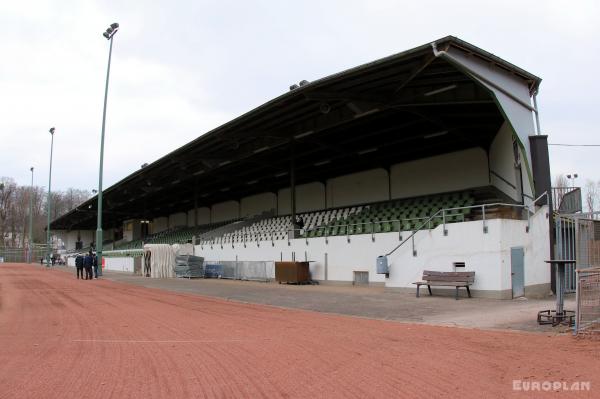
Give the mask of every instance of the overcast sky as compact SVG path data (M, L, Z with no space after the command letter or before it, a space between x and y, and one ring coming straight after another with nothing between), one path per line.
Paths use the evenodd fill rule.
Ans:
M453 34L543 78L538 98L542 129L552 143L600 144L597 127L600 83L596 73L600 59L600 7L596 1L450 1L382 1L376 0L306 1L199 1L106 1L16 1L0 1L0 176L12 177L20 184L30 184L30 165L35 167L35 184L47 187L50 143L49 127L55 126L53 174L53 189L77 188L90 190L98 186L99 149L108 43L101 34L113 21L122 25L114 40L105 147L105 189L134 171L216 127L287 91L290 84L306 79L310 81ZM578 172L580 184L587 179L600 180L600 147L551 147L552 174Z

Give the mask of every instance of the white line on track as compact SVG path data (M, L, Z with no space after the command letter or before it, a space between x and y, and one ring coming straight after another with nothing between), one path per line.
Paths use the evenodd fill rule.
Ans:
M72 342L87 342L110 343L209 343L232 342L249 342L264 341L268 341L271 339L229 339L187 340L137 340L115 339L76 339Z

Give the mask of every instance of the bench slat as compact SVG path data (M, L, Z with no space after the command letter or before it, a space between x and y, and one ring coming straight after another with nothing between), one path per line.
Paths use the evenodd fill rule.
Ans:
M415 284L421 285L440 286L467 286L472 285L472 283L466 282L451 282L453 281L443 282L428 281L424 282L414 283Z
M469 276L475 276L475 272L474 271L468 272L447 272L431 271L425 270L424 272L423 270L423 275L438 276L454 276L458 277Z
M474 276L431 276L423 275L422 279L425 281L451 281L470 282L474 282Z

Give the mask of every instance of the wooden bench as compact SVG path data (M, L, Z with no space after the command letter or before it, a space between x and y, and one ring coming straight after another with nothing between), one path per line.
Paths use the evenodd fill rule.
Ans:
M417 285L416 297L419 297L419 289L421 285L427 285L429 293L432 296L431 286L455 286L455 297L458 301L458 292L460 287L466 288L469 299L471 296L469 286L474 283L475 272L448 272L430 271L424 270L422 278L423 281L412 283Z

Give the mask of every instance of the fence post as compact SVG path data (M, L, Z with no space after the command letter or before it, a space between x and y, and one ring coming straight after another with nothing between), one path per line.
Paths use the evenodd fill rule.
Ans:
M483 232L485 235L488 231L488 229L486 223L485 207L485 203L483 206L482 204L482 218L483 228Z
M446 236L448 235L448 230L446 228L446 220L445 209L442 209L443 228L443 235Z
M371 228L372 232L371 234L372 242L375 242L375 224L372 220L371 222Z

